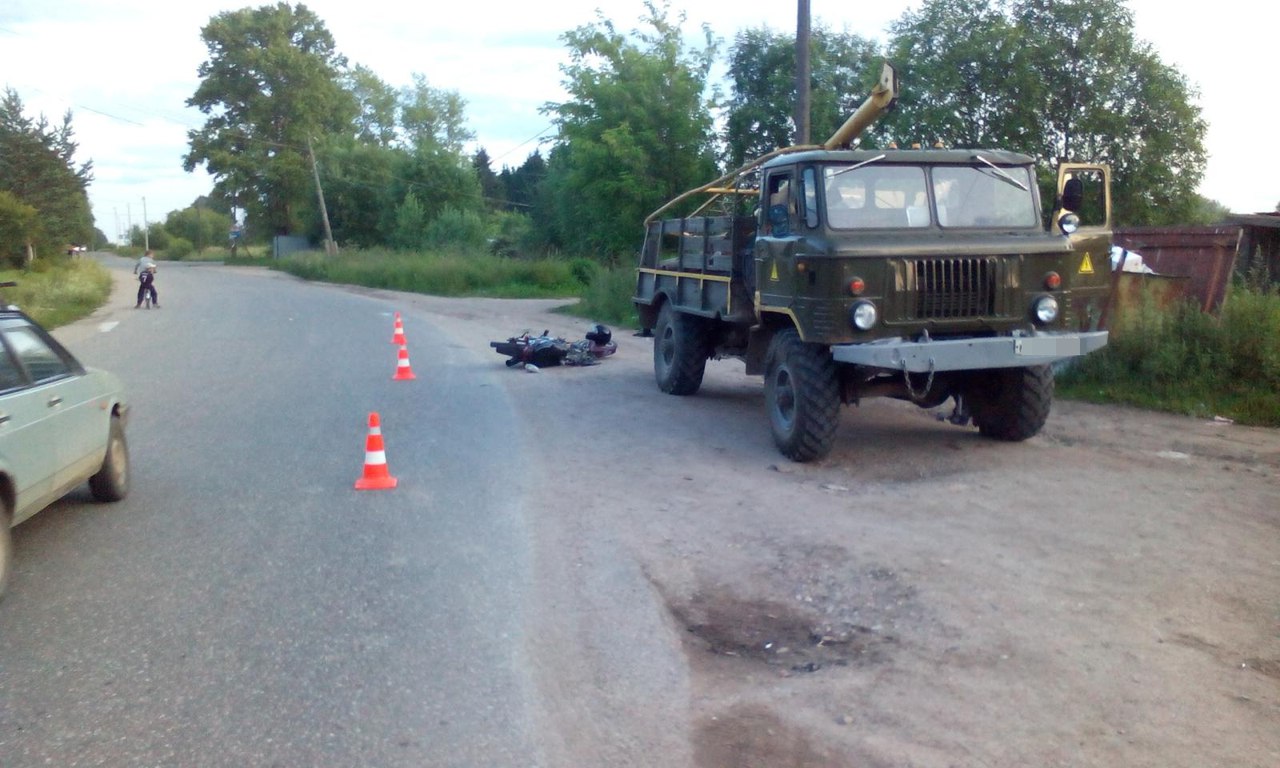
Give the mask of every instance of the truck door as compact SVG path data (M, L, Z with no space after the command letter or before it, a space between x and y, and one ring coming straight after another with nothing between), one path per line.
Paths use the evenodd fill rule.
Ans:
M762 309L770 307L790 308L795 294L795 252L800 239L798 209L798 194L795 174L792 168L770 172L763 181L759 231L755 249L756 283Z
M1063 164L1058 168L1057 201L1050 226L1057 232L1063 216L1071 212L1079 218L1078 229L1067 235L1073 248L1070 263L1071 274L1062 277L1070 283L1072 294L1071 303L1075 329L1081 331L1098 331L1105 312L1107 298L1112 289L1110 250L1112 242L1112 215L1109 166L1098 164Z

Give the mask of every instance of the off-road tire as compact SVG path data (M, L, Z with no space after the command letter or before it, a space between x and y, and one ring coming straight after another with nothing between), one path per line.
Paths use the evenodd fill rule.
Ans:
M90 489L95 499L104 502L115 502L123 499L128 494L130 474L127 444L120 418L112 416L107 447L102 467L89 480Z
M670 303L665 303L660 311L655 328L653 349L655 378L661 391L675 395L691 395L697 392L702 382L708 357L708 342L706 336L706 323L700 318L676 311Z
M771 341L767 355L765 379L765 403L774 440L781 453L794 461L807 462L823 458L831 451L839 422L840 398L835 365L828 349L823 346L803 343L794 328L778 332Z
M1051 366L1035 366L1031 367L990 370L970 388L967 394L970 413L981 434L994 439L1012 442L1023 441L1039 433L1046 422L1051 408L1054 391L1054 376Z

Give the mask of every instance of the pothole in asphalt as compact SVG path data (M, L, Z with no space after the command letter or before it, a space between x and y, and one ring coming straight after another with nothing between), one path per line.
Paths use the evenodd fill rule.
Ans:
M717 654L786 668L798 673L811 673L828 666L846 666L884 660L883 647L895 642L893 637L877 633L866 627L854 626L829 634L823 631L822 622L808 611L787 604L762 600L744 600L721 591L702 591L685 604L671 607L673 614L708 651Z
M687 598L673 599L668 593L666 601L674 618L688 631L690 641L712 653L803 674L833 667L860 666L886 661L897 643L902 623L920 621L922 612L913 587L905 583L894 570L879 565L857 566L842 547L826 545L776 550L749 579L727 584L704 585ZM751 587L752 595L743 594Z

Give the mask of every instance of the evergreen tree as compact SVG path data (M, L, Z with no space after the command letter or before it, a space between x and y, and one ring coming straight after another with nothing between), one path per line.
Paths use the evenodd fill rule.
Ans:
M68 111L59 125L51 125L43 115L33 120L25 115L22 101L16 91L7 88L0 102L0 191L13 195L7 206L10 227L21 227L21 242L5 244L6 251L25 253L28 245L39 255L61 253L69 243L88 244L93 237L93 221L86 190L93 177L91 161L76 166L74 156L78 146L73 137L72 116ZM35 211L34 218L27 217L27 206Z

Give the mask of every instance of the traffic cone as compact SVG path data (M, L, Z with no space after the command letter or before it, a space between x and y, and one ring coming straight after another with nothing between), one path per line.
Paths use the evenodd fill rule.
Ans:
M400 313L396 311L394 318L394 331L392 341L392 343L403 346L407 343L404 335L402 322Z
M392 489L396 487L398 480L389 474L385 454L379 416L375 413L370 413L368 421L369 428L366 444L366 453L363 472L363 476L357 480L354 487L358 490Z
M411 368L406 345L401 345L399 349L397 367L393 380L408 380L417 379Z

